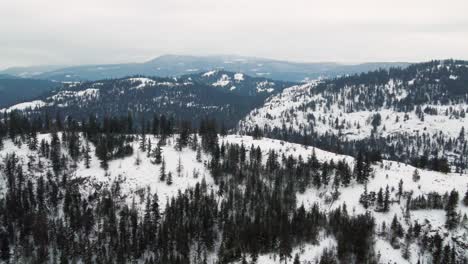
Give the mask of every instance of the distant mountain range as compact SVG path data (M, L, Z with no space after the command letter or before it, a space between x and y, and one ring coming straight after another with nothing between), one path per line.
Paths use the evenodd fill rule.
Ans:
M404 67L409 64L405 62L379 62L350 65L329 62L307 63L301 63L284 61L261 58L227 55L213 56L198 56L164 55L143 63L108 64L96 65L70 66L71 67L56 66L15 67L0 72L0 74L7 74L19 77L30 78L45 79L59 81L82 81L86 80L90 81L114 78L121 78L135 75L156 76L160 77L179 76L194 73L205 72L211 70L223 70L244 73L256 77L264 77L275 80L291 81L298 82L309 79L326 78L358 73L374 70L381 68L400 67Z

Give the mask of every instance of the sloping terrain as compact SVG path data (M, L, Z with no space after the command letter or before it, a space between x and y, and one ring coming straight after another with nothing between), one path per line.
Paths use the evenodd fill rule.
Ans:
M267 135L302 143L317 145L330 150L351 154L362 148L379 152L387 158L418 164L422 155L427 158L442 157L447 158L453 166L452 171L459 170L465 166L466 152L464 134L464 128L468 126L468 120L466 116L468 89L468 64L463 61L435 61L430 63L416 64L404 69L395 69L372 72L364 74L295 86L284 90L283 93L271 97L264 106L253 110L239 125L239 131L252 134L256 126Z
M435 193L443 196L456 190L462 197L467 192L468 178L466 174L446 174L425 170L420 170L405 164L385 160L371 165L371 173L366 184L359 184L353 178L350 183L345 184L339 170L333 167L329 172L327 181L318 186L309 182L304 190L296 189L294 205L300 210L303 206L308 211L315 206L323 213L330 214L345 207L349 215L370 214L375 220L375 233L372 237L372 254L379 263L416 263L420 261L430 261L434 258L431 247L425 244L424 239L433 239L436 234L442 235L442 244L451 246L459 260L466 256L468 229L468 207L460 198L456 202L456 210L459 221L455 228L447 228L444 208L418 208L421 204L421 197L432 197ZM229 200L230 194L222 194L222 184L228 184L229 175L212 177L211 163L213 159L213 155L191 148L197 145L201 147L202 142L190 143L190 147L178 150L177 144L179 136L175 135L166 139L166 144L161 148L166 174L172 174L170 183L167 177L162 181L161 174L163 165L154 163L153 151L160 137L146 136L147 142L153 142L153 149L149 144L142 149L140 136L136 136L128 143L134 151L129 155L109 161L107 169L102 168L100 159L95 154L96 148L90 143L90 160L87 166L85 156L75 159L68 155L69 139L61 140L61 150L67 165L62 169L70 188L75 185L82 198L98 208L102 206L94 203L106 195L107 189L118 194L112 196L117 206L115 210L122 212L129 209L131 214L136 211L139 221L143 221L147 204L146 198L156 193L159 198L159 208L162 219L169 217L166 207L174 203L174 199L186 190L191 190L201 183L219 202ZM340 155L310 147L266 138L254 139L248 136L230 135L219 139L219 144L227 149L221 159L227 162L232 158L230 146L245 146L246 151L245 155L252 161L253 150L260 149L263 170L268 170L272 163L271 156L274 152L279 166L289 166L282 156L290 156L300 162L316 158L320 165L320 172L329 164L343 162L354 168L357 161L352 157ZM47 186L54 186L53 163L41 149L31 150L27 141L13 141L6 139L0 152L1 177L0 200L11 193L11 179L7 178L12 155L15 155L15 164L21 168L24 178L19 182L31 182L34 189L40 185L39 181L48 179ZM300 243L292 248L290 262L296 256L302 261L317 261L327 252L336 252L339 247L336 235L321 230L317 235L315 242ZM387 199L390 203L385 211L380 208L377 199L364 206L362 201L363 193L376 194L381 188L389 190ZM258 254L257 263L284 263L284 259L276 252ZM206 252L205 259L215 261L221 257L219 250L224 246L216 241L214 250ZM39 142L44 141L53 146L53 134L42 134L37 136ZM394 223L396 220L404 234L409 234L411 238L396 234ZM241 181L238 187L242 194L249 183ZM79 135L80 146L87 147L86 139ZM196 251L190 253L193 263L198 263ZM60 219L62 213L52 211L50 215ZM91 239L97 243L104 243L92 234ZM125 214L119 214L119 224L123 221ZM16 256L17 260L25 260L28 256ZM413 235L413 228L419 228L417 235ZM59 138L66 138L71 135L59 134ZM51 202L51 194L47 194L47 203ZM416 170L420 179L413 179ZM252 254L246 254L246 259L251 260ZM241 261L229 261L226 263L241 263ZM221 229L221 217L217 226ZM124 231L120 226L118 234ZM66 225L70 221L64 218ZM298 181L293 185L301 185ZM63 198L58 198L61 204Z
M53 91L33 101L21 103L10 107L2 111L20 110L38 115L47 113L51 114L58 112L65 116L70 115L76 118L86 118L92 114L101 119L106 116L126 116L129 112L139 116L138 123L143 119L149 120L155 113L162 114L177 120L191 119L193 123L197 124L199 120L207 116L225 121L226 126L233 126L252 109L262 104L267 97L281 91L292 83L277 81L273 81L263 78L253 78L240 73L220 72L208 72L201 74L186 75L179 78L134 77L119 79L104 80L93 82L74 82L64 83L62 88Z

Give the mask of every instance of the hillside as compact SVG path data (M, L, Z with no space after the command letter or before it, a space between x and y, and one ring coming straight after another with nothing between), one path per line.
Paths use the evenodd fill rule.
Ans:
M334 151L355 155L359 149L363 148L369 151L381 153L385 158L411 163L423 167L431 167L431 160L438 163L440 158L449 160L452 172L466 169L466 145L464 128L468 125L466 114L468 93L468 63L463 61L435 61L412 65L404 69L383 70L347 77L299 85L286 89L281 93L268 99L264 106L254 110L238 124L239 132L252 134L256 126L268 136L322 147ZM445 170L448 168L433 168L439 170Z
M8 126L9 139L1 131L0 166L0 212L15 212L4 215L13 229L3 229L2 237L34 237L27 245L33 249L29 253L12 239L9 247L18 254L10 256L13 262L26 262L30 259L78 261L88 259L124 262L132 260L191 263L200 263L218 260L224 263L241 263L243 258L249 261L256 257L256 263L279 263L296 258L307 261L339 259L344 262L367 259L382 263L415 263L445 257L444 245L457 261L467 259L468 207L462 200L468 190L467 174L447 174L417 169L409 165L385 160L372 164L315 148L271 139L236 135L220 136L213 134L209 124L197 135L178 129L182 134L149 133L123 134L104 127L92 128L91 124L82 124L82 129L71 119L62 133L17 134L22 125L10 119L18 127ZM43 246L58 252L44 255ZM32 221L20 223L28 215ZM450 203L455 191L458 197ZM360 172L360 164L367 168ZM455 207L447 210L445 204ZM60 234L69 234L73 240Z
M86 118L91 114L101 119L107 116L124 116L131 112L137 117L136 122L140 122L144 119L149 120L153 118L154 113L163 114L176 120L191 119L193 124L198 124L199 120L207 116L225 121L225 126L232 127L253 108L261 105L268 96L278 93L294 83L268 80L264 78L255 78L239 73L234 73L222 71L212 71L204 73L187 75L177 78L164 78L135 76L121 79L111 79L92 82L74 82L64 83L62 87L40 97L35 100L14 105L2 111L20 110L35 115L42 115L59 113L64 116L70 115L78 119Z

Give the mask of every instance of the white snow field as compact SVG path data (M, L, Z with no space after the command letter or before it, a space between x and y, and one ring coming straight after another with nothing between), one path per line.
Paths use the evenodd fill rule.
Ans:
M250 114L239 123L239 130L246 130L257 125L261 128L267 127L281 129L285 125L287 129L300 133L313 131L321 135L328 133L339 135L343 138L352 139L362 139L370 136L373 127L371 123L374 115L379 112L381 116L381 124L377 129L377 135L386 136L398 133L420 134L427 133L431 135L441 133L453 137L457 137L462 127L468 127L468 116L460 116L452 114L468 111L467 106L463 104L436 105L432 104L422 105L421 109L428 107L436 110L437 114L433 115L426 114L423 121L418 117L415 110L408 112L397 112L390 108L385 107L376 111L356 111L350 112L345 110L348 101L327 106L327 100L320 94L309 93L314 89L316 82L291 87L286 89L281 93L270 97L262 107L252 110ZM390 91L395 85L391 80L387 86ZM406 94L402 93L394 96L398 98L404 98ZM336 123L343 126L338 129ZM312 102L316 107L310 106Z

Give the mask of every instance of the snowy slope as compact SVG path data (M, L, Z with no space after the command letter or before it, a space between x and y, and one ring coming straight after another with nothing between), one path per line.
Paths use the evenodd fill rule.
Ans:
M330 185L319 189L311 188L302 193L297 193L298 205L304 204L306 208L318 202L323 210L331 210L346 204L349 212L353 214L360 214L370 210L375 218L378 231L384 221L388 227L395 214L406 230L409 223L416 221L421 224L426 223L425 226L432 232L438 231L447 234L446 240L468 241L468 223L457 230L450 232L445 228L445 210L422 210L410 211L409 222L404 218L405 204L404 198L399 202L392 203L389 212L383 213L364 208L359 202L360 195L364 192L364 185L354 183L347 187L341 187L339 199L330 204L326 199L331 196L334 190ZM466 192L468 185L468 174L461 174L451 173L447 174L426 170L417 169L421 176L421 180L417 182L412 181L412 176L416 168L409 165L397 162L385 160L373 166L373 176L369 181L367 186L369 192L373 191L377 192L381 188L390 187L392 200L398 201L396 193L400 180L403 180L403 192L412 192L414 197L432 192L444 193L456 190L462 195ZM311 147L267 138L256 140L248 136L230 135L221 140L227 143L244 144L248 150L251 145L260 147L264 155L267 155L269 150L273 150L281 155L292 155L296 157L301 156L306 159L314 150L319 161L323 162L332 160L335 162L344 160L352 166L354 165L354 158L348 156L336 154ZM415 250L409 261L402 258L400 251L393 249L389 243L384 239L377 237L375 243L375 251L380 253L382 263L416 263L419 257L417 244L410 245ZM309 250L316 250L313 245L307 245L304 251L297 250L305 259L312 260ZM259 263L280 263L278 256L274 262L273 256L261 256ZM458 206L460 216L468 215L468 207L463 205L460 199ZM329 248L333 247L333 239L323 236L319 246L330 244Z
M96 186L105 187L110 187L114 182L119 182L122 192L129 196L136 193L140 190L150 188L151 192L156 192L160 198L160 201L163 208L167 200L176 195L178 192L194 186L204 180L208 186L213 186L213 180L202 162L197 162L195 158L196 153L188 148L178 152L172 143L175 139L168 139L168 145L162 147L162 151L166 164L166 173L172 172L173 176L173 184L169 186L165 182L161 182L159 178L161 165L153 164L147 154L142 152L138 148L138 141L133 142L134 154L131 156L109 162L109 168L107 171L102 168L99 161L95 155L95 150L91 143L91 160L89 169L86 168L83 160L79 161L76 168L71 168L69 172L72 179L82 178L87 179L85 184L81 186L83 193L89 193L93 191ZM15 145L11 140L4 141L4 147L0 152L0 161L7 155L16 154L20 161L23 165L24 171L29 171L27 165L31 157L37 160L48 161L37 153L30 151L25 143L20 146ZM34 177L45 176L50 169L51 164L49 162L42 171L29 172L34 173ZM183 163L183 170L180 177L177 177L176 169L179 158ZM42 134L38 136L39 142L43 139L50 141L50 134ZM139 165L135 164L138 156L141 160ZM4 193L5 187L0 187L0 193ZM154 142L158 142L156 138L148 138ZM194 172L198 174L197 178L192 177ZM0 177L5 177L1 172ZM7 181L0 181L4 184Z
M390 108L382 108L377 110L357 111L349 112L345 108L346 103L327 106L327 99L320 94L313 93L316 83L309 83L304 85L294 86L286 89L281 93L270 98L262 107L255 109L239 124L239 128L244 131L249 129L256 125L269 130L276 128L280 129L285 125L287 129L291 129L299 133L306 133L316 132L321 135L328 133L340 135L344 139L361 139L369 137L373 131L372 121L375 114L379 113L381 117L381 124L377 129L377 134L383 137L401 133L427 133L432 135L440 133L452 137L457 137L462 127L468 127L468 117L455 114L468 111L468 105L462 104L449 104L445 105L427 104L420 105L422 109L430 108L435 110L438 114L426 115L422 121L418 116L415 110L407 112L396 111Z
M118 181L123 194L130 197L143 189L150 188L151 192L157 192L163 209L167 200L176 195L179 191L192 187L198 182L205 181L209 188L217 189L211 176L204 164L211 159L207 154L203 154L202 162L196 162L196 153L188 147L179 152L174 148L176 135L168 140L167 145L163 147L163 156L167 164L167 172L173 172L173 184L169 186L159 180L159 171L160 165L153 164L147 154L138 150L138 141L133 142L134 154L129 157L110 161L108 171L102 169L92 147L92 157L90 169L86 169L83 160L78 161L76 168L70 168L70 179L87 179L80 187L84 194L92 192L97 186L108 187ZM468 175L463 175L452 173L446 174L425 170L419 170L421 181L413 182L412 178L415 168L405 164L385 160L373 166L373 176L369 181L367 186L369 191L375 191L387 185L391 188L391 200L397 200L396 192L400 179L404 182L403 188L405 192L413 192L413 197L435 191L441 193L449 192L454 189L463 195L468 187ZM441 210L425 210L411 211L408 223L404 217L404 211L405 203L403 198L400 203L396 202L392 203L389 212L385 213L378 212L368 209L376 219L377 231L381 226L382 222L387 222L387 227L395 214L406 229L409 222L417 221L432 232L439 231L446 234L445 240L467 241L468 235L468 227L461 227L453 231L448 231L445 227L445 212ZM306 160L314 151L320 163L332 160L335 162L343 160L353 167L354 158L325 151L315 148L268 138L254 139L249 136L229 135L220 139L220 143L228 144L244 144L249 151L251 145L262 148L265 162L269 151L274 150L281 155L301 156ZM360 196L364 189L363 185L353 182L347 187L341 187L339 198L332 203L327 202L333 190L331 185L318 188L309 188L303 193L297 193L298 205L303 204L307 207L317 202L323 211L328 211L346 204L350 214L357 214L366 212L365 208L359 203ZM15 153L23 165L24 170L38 177L40 175L45 176L51 165L46 163L42 171L29 171L27 164L30 159L46 161L36 152L30 151L25 143L21 146L16 145L10 140L5 140L3 149L0 153L0 161L6 156ZM375 240L375 250L380 256L380 263L417 263L419 248L414 242L411 246L413 252L409 261L402 258L400 250L394 249L383 237L377 236ZM293 250L293 257L297 252L303 260L314 260L318 258L324 248L336 248L336 242L334 238L325 234L320 234L318 245L306 244ZM272 263L280 263L278 256L274 254L260 255L257 263L261 264ZM461 215L468 215L468 208L459 201L458 208ZM181 177L177 177L176 169L179 158L183 165L183 172ZM41 134L39 140L50 140L50 134ZM5 186L0 186L0 195L4 194ZM149 137L153 143L157 142L157 138ZM196 178L192 177L195 171L200 175ZM137 166L137 159L141 160ZM133 202L129 197L128 202ZM0 177L4 177L1 171ZM6 180L0 181L5 184Z
M252 110L238 125L238 132L245 134L252 133L256 126L270 137L281 138L285 135L297 142L303 142L302 137L309 137L309 141L314 140L323 142L338 141L343 145L359 142L368 145L370 139L379 140L382 145L376 146L385 157L407 162L418 156L429 155L446 157L452 164L463 159L466 154L465 141L468 124L468 100L468 68L466 62L443 61L424 64L415 64L407 69L373 72L330 80L316 81L287 88L282 93L269 97L263 106Z

